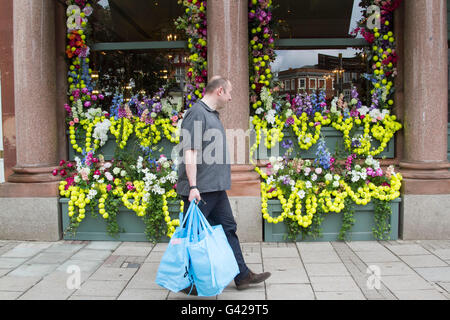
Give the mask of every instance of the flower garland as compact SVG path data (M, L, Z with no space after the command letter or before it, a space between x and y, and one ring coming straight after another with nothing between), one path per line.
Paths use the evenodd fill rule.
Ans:
M184 31L188 37L188 48L190 52L189 60L190 64L187 74L188 81L187 92L185 96L186 103L190 108L197 100L202 98L206 86L207 78L207 21L206 10L207 0L179 0L178 4L183 4L185 8L185 14L177 19L176 24L177 28Z

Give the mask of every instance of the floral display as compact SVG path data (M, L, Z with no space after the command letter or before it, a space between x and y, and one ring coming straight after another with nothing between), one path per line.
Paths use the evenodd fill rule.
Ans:
M182 4L185 8L185 14L177 19L176 24L177 28L184 31L188 37L188 48L190 52L189 60L190 66L187 72L187 78L188 82L187 89L187 93L185 94L186 104L190 107L199 99L203 96L207 81L207 33L206 0L180 0L178 4Z
M331 212L342 213L353 203L357 205L366 205L374 199L385 201L394 200L400 196L400 192L402 177L400 173L395 173L394 167L390 166L386 170L382 170L380 163L371 156L361 160L354 154L350 155L345 162L336 160L328 151L323 140L321 139L315 160L291 159L285 157L271 158L265 170L261 172L264 181L261 185L263 218L269 223L279 223L285 221L298 224L296 228L290 227L290 239L296 239L297 235L313 224L316 213L326 214ZM272 217L268 210L267 201L273 198L279 199L283 209L282 213L277 217ZM389 232L383 231L380 235L384 236ZM380 223L385 221L380 218Z
M105 99L104 94L94 91L95 84L89 64L90 49L88 43L90 31L88 18L93 13L92 0L67 0L67 37L66 56L69 62L68 81L68 103L64 105L69 132L69 141L76 155L75 162L62 160L59 168L54 170L52 174L61 176L60 195L69 199L68 208L70 223L66 231L74 233L89 212L94 217L99 215L107 221L107 231L113 237L122 231L117 224L117 215L121 205L132 211L142 218L145 225L145 232L149 240L158 241L162 235L171 236L179 222L170 218L167 201L177 196L175 191L177 176L174 164L164 156L155 159L152 152L158 147L158 143L164 138L174 144L179 142L177 131L183 107L180 103L173 103L163 87L152 96L135 95L125 101L122 94L116 92L109 110L102 110L98 104ZM115 137L117 158L110 161L105 161L100 149L111 139ZM131 140L136 141L139 151L134 153L126 149ZM205 8L202 2L198 11L204 12ZM206 59L206 51L202 51L201 57ZM180 201L180 211L184 204Z
M400 196L401 175L395 174L392 167L383 172L373 157L381 154L395 134L402 126L391 112L394 105L393 97L397 58L393 28L393 13L401 1L362 0L360 5L363 9L363 17L354 33L361 33L371 46L368 58L371 64L372 72L363 76L370 82L370 105L365 105L360 99L357 90L353 89L350 100L345 100L343 94L327 100L324 92L319 91L311 94L281 94L279 86L272 77L270 66L275 60L272 13L273 6L271 0L249 0L249 40L251 125L256 132L256 141L250 149L250 159L263 181L261 187L263 202L262 214L268 223L287 222L291 240L299 233L317 229L321 221L319 215L314 221L314 213L320 209L322 213L333 212L343 212L344 226L340 236L344 237L351 220L351 204L365 205L373 200L385 213L388 209L377 201L390 201ZM331 127L342 133L345 149L349 155L347 159L339 159L330 155L320 133L325 126ZM271 160L266 169L259 168L254 161L254 154L262 142L268 150L280 144L286 149L291 149L285 157ZM317 143L316 161L297 159L287 160L294 143L302 150L308 150ZM368 29L367 22L369 15L369 8L373 5L380 7L380 28ZM278 217L270 217L267 207L267 201L270 197L279 199L283 207L283 214ZM373 231L379 239L385 235L386 231ZM290 221L298 222L300 229L293 226ZM295 137L296 141L286 140L286 136ZM379 141L379 147L374 147L374 141ZM383 224L385 219L378 219L379 225ZM344 167L339 165L346 162Z

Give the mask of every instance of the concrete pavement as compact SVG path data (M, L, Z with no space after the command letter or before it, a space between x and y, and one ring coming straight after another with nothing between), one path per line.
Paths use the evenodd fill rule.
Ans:
M450 241L327 242L319 243L243 243L242 248L247 263L254 272L269 271L273 274L266 282L244 291L237 291L233 282L217 297L189 297L182 293L174 293L161 288L155 283L156 271L167 244L160 243L155 245L147 243L88 241L29 242L0 240L0 300L20 299L81 300L99 299L168 300L174 299L241 300L375 300L381 299L394 300L424 300L431 299L450 300Z

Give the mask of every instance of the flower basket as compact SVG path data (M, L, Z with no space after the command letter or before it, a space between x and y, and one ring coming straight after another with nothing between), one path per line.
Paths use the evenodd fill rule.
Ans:
M117 218L117 222L122 231L115 237L110 236L107 232L107 224L105 219L103 219L101 215L94 217L89 213L78 228L75 236L69 233L63 235L63 240L89 240L112 241L125 241L148 242L145 233L145 225L140 217L138 217L134 211L130 210L123 206L120 206ZM68 203L69 199L65 198L61 198L59 201L61 206L62 218L62 229L65 230L71 221L68 215ZM168 201L169 212L172 219L178 219L180 208L179 202L175 201ZM168 242L169 238L165 236L161 238L160 242Z
M354 213L355 223L351 230L347 231L348 241L371 241L376 240L371 229L375 227L374 212L374 205L370 203L365 206L359 205L354 205L355 212ZM339 241L338 238L342 223L342 213L329 213L324 216L321 226L322 232L322 237L317 239L310 237L306 237L302 239L301 235L295 240L299 242L303 241L308 242ZM264 242L285 242L287 238L287 227L283 222L276 224L272 224L264 221ZM392 211L389 222L391 226L390 235L390 240L398 240L399 218L399 213L401 198L389 201ZM268 200L268 212L273 217L278 216L283 210L279 200Z

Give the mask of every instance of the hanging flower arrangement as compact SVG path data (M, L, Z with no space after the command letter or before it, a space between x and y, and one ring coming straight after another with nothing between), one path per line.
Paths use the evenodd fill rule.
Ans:
M185 14L177 19L176 24L177 28L184 31L188 37L188 48L190 52L189 61L190 65L188 69L187 76L188 83L185 98L187 106L191 107L197 100L202 98L203 96L207 81L207 31L206 0L180 0L178 4L182 4L185 8Z

